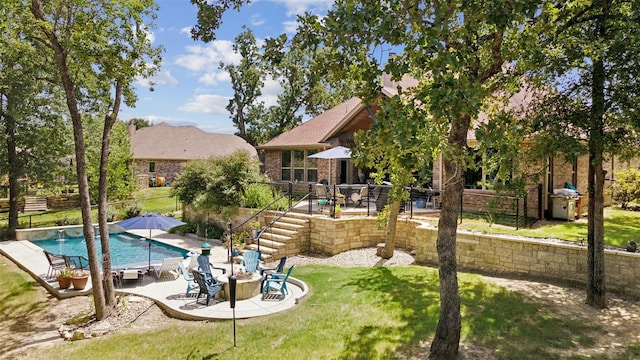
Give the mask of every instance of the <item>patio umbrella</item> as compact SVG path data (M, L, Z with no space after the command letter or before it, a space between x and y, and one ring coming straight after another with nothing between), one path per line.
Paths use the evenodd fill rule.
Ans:
M151 238L151 230L156 229L165 231L177 226L184 225L185 223L174 218L166 216L159 215L155 213L149 213L128 219L115 223L126 230L139 229L149 229L150 233L149 238Z
M329 173L329 182L331 179L331 170L332 166L331 165L332 159L349 159L351 156L351 149L342 146L338 146L333 148L308 156L308 158L329 159L330 163L329 168L330 172Z
M141 229L149 229L149 239L151 239L151 233L153 229L164 230L168 230L171 228L185 224L185 223L174 218L153 213L148 213L143 215L127 219L116 223L119 226L126 230ZM149 241L149 267L150 269L151 245Z

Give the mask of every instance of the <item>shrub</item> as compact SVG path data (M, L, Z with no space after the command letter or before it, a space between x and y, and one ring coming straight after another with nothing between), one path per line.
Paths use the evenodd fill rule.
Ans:
M620 203L621 209L627 209L628 204L636 200L640 199L640 170L634 168L630 168L625 170L614 172L615 180L608 189L609 192L612 196L612 198L615 202Z
M243 201L245 207L252 208L256 208L260 209L265 207L271 203L274 199L274 196L271 187L265 184L252 183L247 185L245 189Z
M129 204L124 208L124 219L127 219L135 217L140 215L142 211L142 207L140 203L136 201Z

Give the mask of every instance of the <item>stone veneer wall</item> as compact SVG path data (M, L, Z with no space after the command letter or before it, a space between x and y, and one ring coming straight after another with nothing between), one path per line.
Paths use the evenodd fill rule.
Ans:
M457 240L457 259L459 269L479 272L495 275L517 276L573 284L585 284L587 276L587 247L582 245L564 244L503 236L464 232L459 232ZM301 244L291 245L302 252L310 251L329 255L333 255L349 250L375 246L384 241L385 233L384 229L378 229L375 217L350 217L343 214L343 218L337 219L321 216L309 217L308 243L301 239ZM416 263L437 266L438 260L436 247L437 237L437 228L430 224L414 219L398 219L396 247L415 250ZM629 253L625 251L605 250L605 269L607 289L633 296L640 296L640 278L636 274L640 273L640 253ZM250 209L243 211L246 215L251 214ZM288 250L287 255L296 255Z
M586 284L587 274L587 246L551 243L542 241L514 238L504 236L459 232L457 240L457 257L459 269L464 269L497 275L520 276L531 278L549 280L572 284ZM640 254L630 253L623 251L605 250L606 288L627 295L640 296L640 277L636 276L640 270ZM435 265L438 261L436 247L437 229L428 227L418 227L416 231L421 240L416 242L416 262Z

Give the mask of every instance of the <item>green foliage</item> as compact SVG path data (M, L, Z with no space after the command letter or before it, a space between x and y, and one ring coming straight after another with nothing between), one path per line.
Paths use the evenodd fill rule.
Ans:
M275 199L281 195L281 192L277 189L275 193L272 187L266 184L251 183L247 185L244 192L243 203L245 207L261 209L272 203Z
M82 222L81 218L71 215L66 215L65 217L59 218L55 220L55 225L58 226L74 225L81 224Z
M242 201L246 189L251 182L261 182L265 180L264 176L260 174L258 162L245 151L240 151L228 156L193 161L186 165L183 171L173 184L172 194L185 204L192 206L197 210L221 212L225 218L234 213Z
M622 209L626 209L630 203L640 199L640 170L633 168L629 168L625 170L614 172L614 180L611 185L607 190L611 195L614 201L620 203Z
M130 144L127 124L117 120L112 130L109 161L107 173L108 178L107 183L107 198L111 201L116 201L130 199L132 195L138 188L138 184L133 177ZM98 188L102 134L103 121L93 118L85 120L85 134L86 138L87 170L92 203L98 203Z
M140 203L137 201L133 201L135 202L130 202L125 206L123 215L124 219L127 219L135 217L140 215L142 211L142 207Z
M191 233L203 238L212 239L224 239L225 230L219 224L215 223L210 223L198 221L188 221L186 224L169 229L169 233L174 233L178 234L183 235Z

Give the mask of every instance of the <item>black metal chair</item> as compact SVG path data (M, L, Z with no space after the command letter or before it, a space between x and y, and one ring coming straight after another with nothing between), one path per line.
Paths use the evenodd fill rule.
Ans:
M213 277L205 280L205 276L203 272L197 270L193 270L192 272L194 279L199 286L199 292L197 296L196 304L202 294L206 295L206 305L208 306L210 299L223 289L223 284L219 282Z
M44 249L44 253L49 263L49 266L47 274L47 278L55 277L60 270L64 269L67 265L64 255L56 254L51 253L45 250Z

